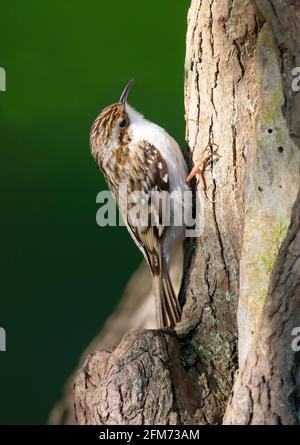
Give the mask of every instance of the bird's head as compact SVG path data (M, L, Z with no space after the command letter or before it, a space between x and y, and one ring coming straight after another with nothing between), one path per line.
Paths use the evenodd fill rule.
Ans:
M94 122L90 134L90 143L92 154L96 160L104 152L119 148L120 148L130 141L129 130L131 124L135 117L141 116L127 104L127 99L130 88L134 80L130 80L125 87L118 102L106 107L99 115Z

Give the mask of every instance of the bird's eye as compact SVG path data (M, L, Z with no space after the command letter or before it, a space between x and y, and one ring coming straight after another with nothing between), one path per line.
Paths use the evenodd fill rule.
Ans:
M127 126L128 124L126 119L124 119L119 123L119 127L122 128L128 127Z

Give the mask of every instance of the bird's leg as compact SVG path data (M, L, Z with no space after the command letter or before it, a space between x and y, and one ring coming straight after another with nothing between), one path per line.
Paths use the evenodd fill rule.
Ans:
M214 151L209 150L212 146L216 146L218 150L219 146L218 145L214 143L209 143L205 148L200 155L199 159L198 160L186 179L187 182L191 181L195 176L199 175L201 178L203 183L204 189L204 194L206 199L209 199L207 195L207 187L205 177L205 172L207 164L211 161L213 156L221 157L220 156L220 155Z

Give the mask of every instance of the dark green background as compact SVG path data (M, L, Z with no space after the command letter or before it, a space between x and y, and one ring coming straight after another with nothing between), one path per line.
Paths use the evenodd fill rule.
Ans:
M13 0L0 3L0 65L7 71L7 91L0 94L1 192L1 283L0 324L7 331L7 352L0 353L0 423L44 423L53 404L60 396L63 383L75 366L82 351L97 332L117 302L128 279L140 261L141 257L125 228L98 228L95 221L97 206L95 200L97 192L104 188L104 182L89 153L88 136L91 123L101 108L117 100L127 79L136 78L128 101L149 118L163 126L182 144L184 140L183 90L186 19L189 0L113 0L63 0L33 1Z

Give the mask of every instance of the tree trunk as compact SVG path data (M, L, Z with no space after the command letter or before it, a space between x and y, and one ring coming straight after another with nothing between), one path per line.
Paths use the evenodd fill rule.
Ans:
M257 320L254 341L243 358L238 379L235 383L232 395L225 414L224 423L229 424L300 424L300 345L293 336L300 331L300 190L299 190L285 240L280 248L270 279L261 317ZM257 5L267 21L268 31L276 57L276 70L278 74L277 88L280 95L280 108L276 107L279 113L283 112L284 122L288 129L278 147L280 153L289 148L294 151L295 156L292 161L298 169L298 155L288 136L300 147L300 96L294 86L293 71L300 63L300 6L298 0L277 0L257 1ZM288 165L281 173L281 190L283 181L291 191L290 180L294 181L293 194L299 187L298 170L294 178ZM279 206L274 203L277 210Z
M135 312L129 304L132 326L127 321L121 335L133 328L139 328L116 340L117 346L98 350L90 354L76 377L74 394L76 417L79 424L214 424L227 423L299 423L300 372L299 356L292 346L292 331L300 322L300 193L296 201L300 180L300 158L298 146L300 142L300 98L292 89L292 71L300 57L300 9L298 0L257 0L257 6L249 0L192 0L188 18L185 95L186 119L186 138L195 163L208 143L218 143L220 159L215 158L206 174L208 200L206 200L201 180L197 187L201 208L201 236L197 239L192 261L185 273L186 289L182 321L174 330L146 330L144 322L137 326L139 307ZM119 315L105 329L112 332ZM51 420L62 423L61 415Z

